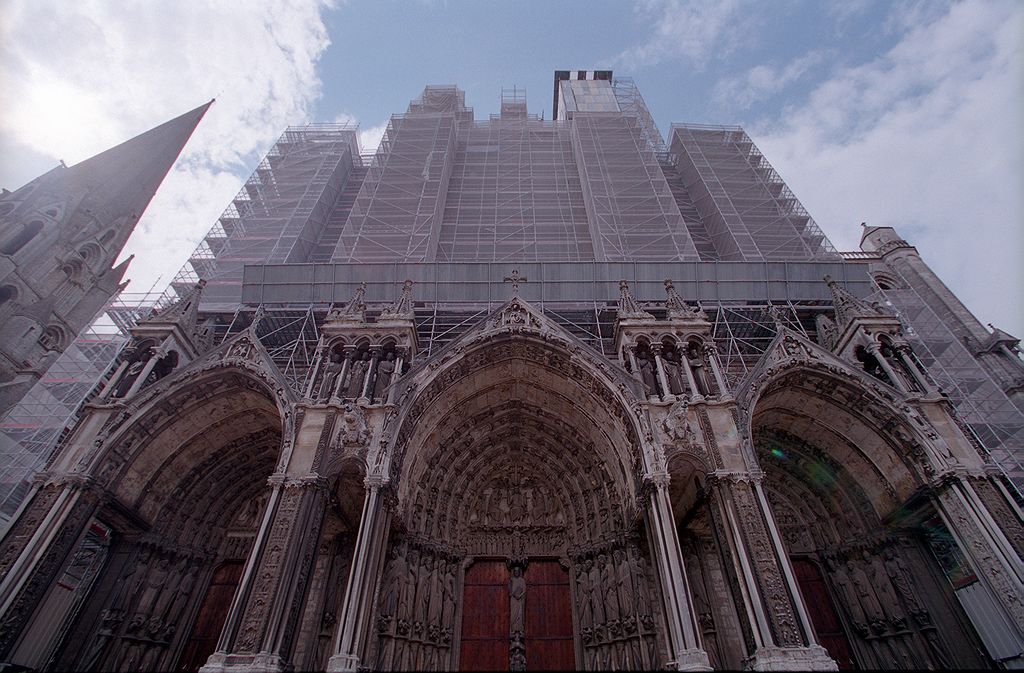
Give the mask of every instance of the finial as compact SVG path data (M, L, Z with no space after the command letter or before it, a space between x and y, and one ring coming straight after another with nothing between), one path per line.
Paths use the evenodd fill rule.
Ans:
M333 309L328 313L327 320L338 320L348 322L365 322L365 313L366 305L363 299L367 285L365 281L359 283L352 298L345 306L340 309Z
M643 310L630 292L628 283L625 279L621 279L619 284L620 296L618 304L617 316L619 320L626 319L630 319L653 320L653 315Z
M412 320L414 317L414 311L411 292L412 292L413 281L409 279L405 279L402 290L399 296L394 303L381 313L379 320L395 319L404 320Z
M672 279L665 279L664 284L668 297L666 301L667 317L670 319L700 319L707 320L707 315L700 309L692 309L688 306L675 289Z

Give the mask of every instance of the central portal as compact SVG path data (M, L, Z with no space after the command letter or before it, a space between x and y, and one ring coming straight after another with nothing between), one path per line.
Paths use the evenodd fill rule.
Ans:
M461 670L570 670L576 668L575 661L569 579L568 573L557 560L534 559L523 565L511 565L503 560L478 560L466 570L463 595L463 617L459 664Z

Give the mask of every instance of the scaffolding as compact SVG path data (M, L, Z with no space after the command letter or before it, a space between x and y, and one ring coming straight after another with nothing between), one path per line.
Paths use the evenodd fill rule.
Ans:
M141 318L168 303L171 297L166 295L115 296L110 303L56 360L43 376L36 382L21 401L0 417L0 530L4 527L29 491L33 474L42 467L59 443L71 430L84 403L96 394L112 373L117 359L129 337L129 329Z
M955 407L958 414L975 438L988 452L993 460L1006 471L1019 489L1024 489L1024 413L1013 403L991 371L982 364L950 327L950 322L938 315L907 278L900 276L900 282L887 289L878 288L875 298L895 309L903 324L904 331L913 345L914 353Z
M670 150L674 157L669 163L675 163L716 251L717 259L743 261L836 259L838 255L820 229L742 128L735 126L709 126L673 123L670 133Z
M360 160L356 126L349 124L309 124L301 127L289 127L258 166L173 280L171 285L180 295L190 290L201 277L208 282L203 299L204 306L230 310L239 302L242 268L247 263L306 261L318 250L331 244L323 240L340 194L344 193L349 179L359 179Z

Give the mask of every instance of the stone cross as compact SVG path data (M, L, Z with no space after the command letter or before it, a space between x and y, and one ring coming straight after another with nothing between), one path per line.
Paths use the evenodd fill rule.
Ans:
M520 276L518 269L513 269L511 275L503 279L504 282L512 284L513 292L514 296L518 296L519 290L519 282L528 282L528 278L524 276Z

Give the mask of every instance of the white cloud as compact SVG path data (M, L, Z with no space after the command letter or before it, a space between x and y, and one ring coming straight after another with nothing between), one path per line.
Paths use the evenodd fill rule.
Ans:
M321 90L315 64L330 42L320 15L328 0L252 0L243 7L226 1L115 3L94 0L66 3L55 0L16 0L5 4L0 51L0 75L5 95L4 112L0 117L0 133L14 146L73 164L216 97L212 106L138 226L125 252L137 254L128 274L133 280L132 291L148 290L158 276L168 282L240 186L243 177L287 125L305 121ZM21 173L17 157L7 157L0 167L0 183L16 187L36 175Z
M380 144L382 138L387 128L387 122L380 124L360 131L359 138L360 146L363 153L375 152Z
M821 51L811 51L787 64L783 67L778 67L768 64L760 64L752 68L742 75L723 79L716 83L712 93L712 99L721 106L733 109L747 109L755 103L766 99L784 90L787 86L803 77L809 70L823 61L826 54Z
M710 54L721 56L730 51L736 44L736 36L745 34L744 21L740 0L720 0L716 2L708 2L700 0L647 0L638 4L638 10L643 18L654 21L654 32L646 42L623 51L613 61L628 70L634 71L645 65L652 65L673 58L684 57L694 66L701 66Z
M927 262L978 316L1024 336L1024 268L1020 263L1024 249L1024 144L1020 130L1024 75L1021 30L1024 19L1024 4L974 1L953 5L946 14L911 29L888 53L868 63L839 71L815 89L807 100L786 110L778 122L751 129L754 139L836 244L843 249L857 249L860 231L857 222L892 226L919 249Z

